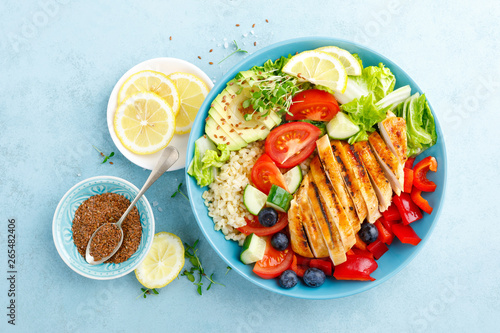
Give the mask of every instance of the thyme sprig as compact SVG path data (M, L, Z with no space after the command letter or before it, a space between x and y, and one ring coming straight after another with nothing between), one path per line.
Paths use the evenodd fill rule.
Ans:
M193 283L197 288L198 295L202 295L202 291L203 281L204 278L208 280L209 284L206 290L209 291L213 284L224 286L226 286L216 281L213 278L214 273L210 274L211 275L206 274L197 253L198 251L197 247L199 240L196 240L192 246L184 242L185 248L185 257L188 259L192 266L189 270L185 269L181 275L186 276L189 281ZM196 283L196 279L195 275L197 275L198 280Z
M97 146L92 145L95 150L100 153L101 156L104 157L103 161L100 163L102 164L106 163L110 158L114 156L114 152L112 152L108 155L106 155L96 147ZM114 163L110 162L108 163L112 164Z
M234 51L219 62L218 64L222 63L224 61L236 53L240 53L238 52L244 53L248 53L248 51L241 49L237 44L236 40L233 40L233 42L236 48L236 50Z

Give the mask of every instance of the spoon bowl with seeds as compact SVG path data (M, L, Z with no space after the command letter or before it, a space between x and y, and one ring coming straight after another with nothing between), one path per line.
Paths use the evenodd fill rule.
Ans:
M178 160L179 156L178 150L171 146L164 149L156 165L143 186L135 198L119 220L115 223L105 223L95 230L90 239L86 249L85 260L92 265L97 265L103 263L113 256L122 245L124 234L121 226L123 222L138 201L154 182Z

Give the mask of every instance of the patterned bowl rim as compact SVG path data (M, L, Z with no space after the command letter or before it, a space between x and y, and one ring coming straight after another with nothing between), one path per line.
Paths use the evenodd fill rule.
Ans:
M139 244L138 252L133 264L127 263L131 267L119 272L110 272L111 275L102 276L94 275L84 272L74 266L69 257L70 257L61 242L62 237L61 232L60 214L63 207L67 202L68 198L80 187L91 182L105 183L107 181L114 181L125 187L129 187L132 191L133 195L137 194L139 190L136 186L128 181L118 177L112 176L95 176L81 181L70 188L63 196L59 202L55 211L53 219L52 228L53 240L58 253L62 260L75 272L85 277L98 280L109 280L121 277L126 275L132 271L142 262L149 251L152 245L155 232L155 221L153 212L150 204L145 195L137 202L144 204L145 210L146 220L149 226L149 233L144 235L147 237L145 246L141 249ZM130 259L122 263L113 265L124 266ZM102 267L101 265L93 266L89 267Z

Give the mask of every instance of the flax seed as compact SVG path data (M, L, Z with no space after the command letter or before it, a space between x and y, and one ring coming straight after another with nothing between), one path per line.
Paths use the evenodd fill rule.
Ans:
M198 56L198 59L202 59L201 56Z
M209 62L210 65L213 65L213 62Z

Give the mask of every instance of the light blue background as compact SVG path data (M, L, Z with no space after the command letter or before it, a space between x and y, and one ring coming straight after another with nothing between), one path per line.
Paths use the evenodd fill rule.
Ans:
M0 282L0 331L27 332L109 332L158 330L181 331L200 329L207 331L348 331L355 332L398 331L495 331L500 323L500 273L498 219L499 155L500 55L500 4L496 1L409 1L328 1L251 1L99 1L65 0L15 1L0 2ZM208 272L215 272L215 278L227 287L215 286L200 297L192 284L183 277L160 290L160 295L136 299L140 292L140 286L133 273L115 281L88 280L71 271L58 256L52 241L51 226L53 213L60 198L74 184L90 176L111 175L124 178L141 187L149 172L132 164L116 150L108 133L105 119L107 100L115 83L125 71L141 61L162 56L178 57L197 64L215 81L245 55L237 54L217 66L218 61L231 52L232 39L249 52L285 39L315 35L332 36L359 42L383 54L397 63L421 86L430 100L445 132L449 157L449 186L442 216L430 240L416 259L399 274L379 287L352 297L328 301L307 301L279 296L254 286L232 271L225 277L226 266L204 240L200 241L201 258ZM163 176L147 194L149 201L158 203L154 209L158 231L171 231L190 243L202 236L184 197L169 198L183 179L183 171L179 170ZM14 328L7 324L7 218L15 218L17 222L17 320ZM107 152L115 151L114 165L102 164L92 144Z

